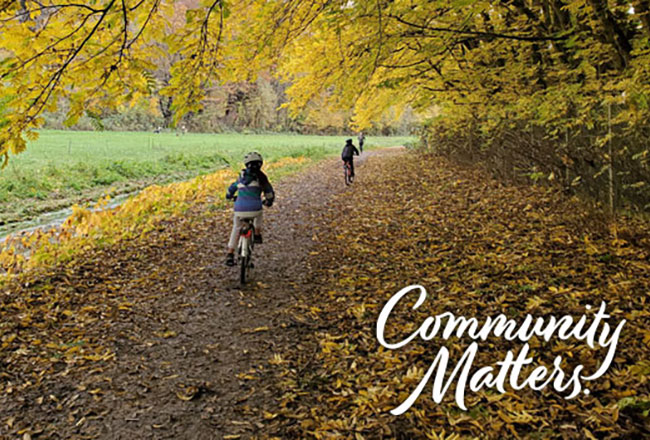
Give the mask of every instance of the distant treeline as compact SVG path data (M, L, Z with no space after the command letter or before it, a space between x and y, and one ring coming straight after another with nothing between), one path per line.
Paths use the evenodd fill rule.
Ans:
M244 82L215 87L208 91L201 111L188 113L173 127L172 98L158 95L142 100L135 106L125 106L119 110L107 110L101 114L86 113L73 125L69 127L65 124L69 105L65 102L61 102L57 111L44 114L45 124L44 128L57 129L123 131L180 131L210 133L229 132L292 132L303 134L343 135L350 132L349 126L351 115L349 111L331 111L315 106L307 109L297 117L291 117L286 109L281 107L287 100L285 93L286 86L269 77L260 77L254 82ZM398 120L379 121L375 126L366 132L372 135L408 135L413 133L417 122L412 112L404 112Z

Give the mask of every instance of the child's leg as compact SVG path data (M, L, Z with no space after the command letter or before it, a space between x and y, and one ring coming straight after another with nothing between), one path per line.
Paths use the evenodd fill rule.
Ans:
M237 213L235 213L233 217L233 226L228 244L228 253L233 253L235 248L240 226L239 223L239 218Z
M257 235L261 235L262 233L263 219L263 213L264 212L260 211L259 214L254 217L254 222L253 222L255 230L255 234Z
M263 224L262 219L262 211L257 212L238 212L234 213L233 220L233 226L230 237L228 245L228 252L233 253L237 244L240 229L241 225L240 218L253 218L253 224L255 228L255 234L257 235L261 234Z

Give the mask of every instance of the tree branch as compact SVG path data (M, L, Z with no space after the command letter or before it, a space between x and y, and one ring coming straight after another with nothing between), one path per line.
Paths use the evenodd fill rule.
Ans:
M23 113L25 114L26 118L25 123L31 123L42 110L49 99L52 93L58 84L64 72L81 51L95 33L104 20L116 0L111 0L107 6L103 10L97 22L84 39L64 63L50 78L48 82L39 94ZM37 110L31 115L29 113L37 104L38 106ZM89 14L87 17L95 14Z
M412 31L413 36L432 37L434 36L425 34L426 31L449 33L463 35L470 35L490 39L506 39L511 40L532 42L547 41L560 41L568 39L568 35L558 37L540 36L530 36L512 35L490 32L486 32L466 30L450 28L436 27L421 25L407 21L397 15L388 14L386 16L408 26L418 29L417 31Z

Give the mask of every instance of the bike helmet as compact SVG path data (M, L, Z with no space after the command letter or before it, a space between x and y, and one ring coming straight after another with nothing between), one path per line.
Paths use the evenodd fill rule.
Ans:
M261 166L263 162L263 158L262 157L259 153L255 152L250 152L245 155L244 160L244 165L247 166L255 162L259 162L259 166Z

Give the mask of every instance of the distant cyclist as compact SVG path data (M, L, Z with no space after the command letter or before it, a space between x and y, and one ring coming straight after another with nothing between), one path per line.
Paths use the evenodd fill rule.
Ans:
M363 132L360 132L358 136L359 147L359 151L362 152L363 152L363 147L365 139L365 136Z
M358 156L360 154L356 147L352 144L352 139L347 139L344 147L342 151L341 157L344 163L345 164L349 163L350 167L350 174L352 178L355 175L354 170L353 156L356 155Z
M226 265L231 266L235 265L234 253L240 227L240 218L253 218L255 231L254 243L262 243L262 230L263 204L270 207L273 203L275 197L273 189L267 177L261 170L264 160L258 152L250 152L244 156L245 169L242 170L236 182L232 183L226 192L226 199L232 199L238 191L234 207L233 226L229 240L226 261ZM266 201L262 202L261 196L263 192Z

